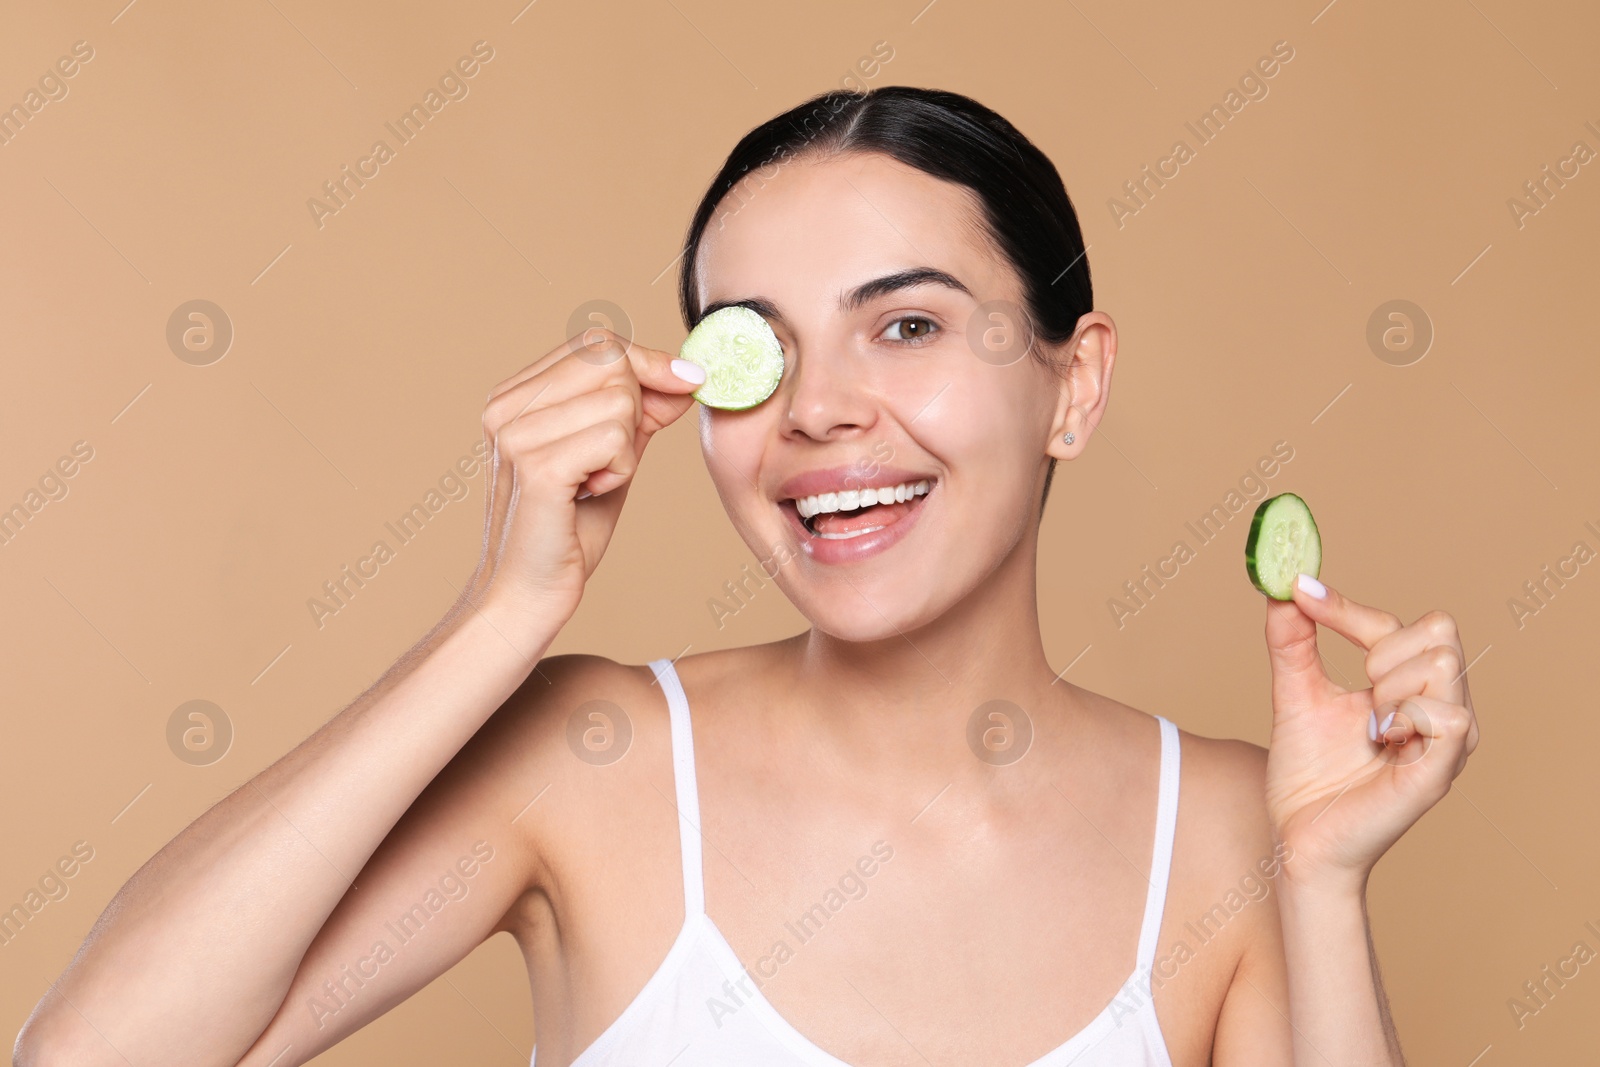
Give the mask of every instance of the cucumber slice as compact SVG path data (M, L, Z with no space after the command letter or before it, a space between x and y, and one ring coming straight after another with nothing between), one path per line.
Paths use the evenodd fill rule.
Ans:
M766 320L751 308L736 305L721 309L702 319L689 334L680 350L679 356L706 369L706 381L691 395L705 406L727 410L744 410L759 404L774 392L785 370L782 347Z
M1245 548L1247 574L1257 589L1271 598L1285 601L1292 600L1297 577L1302 572L1318 578L1322 554L1318 528L1305 501L1294 493L1284 493L1263 500L1255 511Z

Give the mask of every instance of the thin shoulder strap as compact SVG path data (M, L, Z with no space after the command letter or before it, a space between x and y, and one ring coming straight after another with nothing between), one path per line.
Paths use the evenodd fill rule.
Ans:
M1148 975L1154 963L1170 872L1175 834L1179 794L1180 746L1178 729L1172 721L1158 715L1161 737L1161 752L1157 815L1148 892L1137 956L1137 973Z
M666 696L669 708L675 791L679 820L681 860L686 918L704 912L704 894L699 805L689 704L673 662L663 657L650 663Z

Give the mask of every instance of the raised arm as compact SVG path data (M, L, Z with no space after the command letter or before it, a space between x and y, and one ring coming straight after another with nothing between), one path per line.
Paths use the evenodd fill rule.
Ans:
M274 1017L239 1061L238 1067L292 1067L306 1062L402 1002L449 969L495 932L511 928L526 894L543 890L541 846L562 828L544 825L530 803L542 786L561 777L558 766L572 763L564 731L571 710L611 685L606 676L625 669L593 656L559 656L542 660L536 673L477 733L413 803L373 855L310 944Z
M1403 1067L1404 1060L1381 981L1364 898L1370 870L1387 849L1447 792L1477 744L1479 733L1466 683L1465 659L1454 618L1436 610L1405 626L1394 614L1355 602L1304 575L1291 600L1267 602L1266 636L1272 672L1273 725L1266 778L1267 805L1275 837L1292 849L1293 861L1284 865L1278 897L1283 942L1279 961L1260 956L1240 965L1259 976L1286 967L1287 1017L1292 1025L1293 1063L1300 1067L1333 1063L1343 1067ZM1317 645L1316 625L1323 624L1366 650L1364 668L1372 688L1348 691L1326 677ZM1258 1000L1240 990L1237 1012L1262 1012ZM1219 1067L1239 1067L1260 1062L1241 1052L1237 1058L1217 1060Z
M373 988L391 997L442 972L493 929L494 911L522 875L489 832L500 815L492 785L474 786L454 770L440 780L436 801L407 816L414 802L521 685L575 609L612 532L642 451L652 435L687 410L695 383L673 375L670 354L632 345L604 331L589 331L497 386L483 416L489 459L483 556L465 594L440 623L372 687L297 747L195 820L129 879L102 914L74 959L38 1004L17 1040L14 1060L23 1067L141 1063L219 1067L240 1061L311 978L320 982L336 953L356 948L375 917L406 897L418 879L474 857L486 879L471 906L444 913L446 936ZM379 998L355 996L346 1018L362 1017ZM409 820L396 847L374 856L403 817ZM473 850L480 838L503 859L500 867ZM312 1038L286 1014L278 1033ZM339 921L319 941L337 907ZM488 758L475 749L467 765Z

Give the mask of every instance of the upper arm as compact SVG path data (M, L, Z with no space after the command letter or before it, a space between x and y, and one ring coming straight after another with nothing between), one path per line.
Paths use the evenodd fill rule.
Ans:
M1272 1067L1293 1062L1292 1036L1289 1018L1288 975L1275 902L1271 908L1273 922L1263 924L1259 934L1249 941L1239 961L1225 996L1214 1039L1212 1062L1218 1067Z
M598 671L617 666L597 657L561 656L544 660L530 678L460 750L413 803L359 872L340 872L354 880L307 949L278 1012L239 1062L242 1067L290 1067L307 1061L403 1001L460 961L476 946L506 926L507 916L523 895L536 887L541 859L532 819L520 817L536 794L542 763L552 760L552 747L562 743L566 705L577 700Z
M1283 862L1292 862L1292 855L1274 843L1265 807L1266 749L1236 741L1229 760L1236 760L1236 819L1243 830L1253 878L1267 889L1258 903L1252 905L1251 923L1223 1001L1213 1040L1212 1063L1219 1067L1273 1067L1292 1062L1292 1032L1289 1020L1288 977L1278 906L1278 890Z

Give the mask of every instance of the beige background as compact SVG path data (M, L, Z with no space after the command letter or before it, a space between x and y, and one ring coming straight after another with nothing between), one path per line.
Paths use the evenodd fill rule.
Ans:
M860 81L965 91L1011 118L1057 162L1082 216L1101 307L1121 323L1122 349L1109 417L1084 458L1059 470L1043 533L1041 595L1046 644L1073 680L1206 733L1266 742L1269 724L1261 603L1240 566L1247 511L1119 628L1106 605L1280 440L1295 453L1269 485L1312 500L1326 540L1325 579L1409 619L1436 605L1458 616L1484 739L1457 788L1378 866L1371 888L1372 922L1402 1035L1415 1064L1573 1063L1593 1059L1600 964L1590 964L1519 1030L1506 1002L1600 924L1595 683L1600 563L1588 563L1521 625L1507 602L1582 542L1600 551L1593 312L1600 164L1587 165L1519 228L1506 201L1582 142L1600 151L1594 11L1574 2L1527 10L1504 0L1135 6L1100 0L1008 7L962 1L754 6L705 0L392 5L259 0L233 5L106 1L8 6L0 16L0 105L19 101L81 39L95 54L0 152L1 262L0 507L19 502L78 440L94 455L0 552L5 723L0 752L0 906L15 903L78 840L95 856L0 954L0 1032L10 1037L124 879L201 811L308 734L436 621L476 562L482 476L320 629L306 603L473 448L486 389L563 339L574 308L597 297L622 305L644 344L676 347L675 256L695 200L743 131L843 78L882 41L894 56ZM772 585L718 629L707 603L753 559L724 519L687 418L658 439L581 611L555 647L639 661L793 633L803 622ZM521 958L505 936L317 1062L526 1064L533 1029ZM495 54L426 128L320 228L305 204L369 146L481 39ZM1119 229L1107 204L1280 40L1295 54L1237 116ZM224 759L192 767L167 748L167 718L189 699L215 701L236 730ZM1436 333L1424 359L1396 367L1367 346L1368 317L1393 298L1420 304ZM194 367L168 348L167 319L193 298L216 302L236 332L222 360ZM1329 662L1359 681L1360 656L1330 633Z

